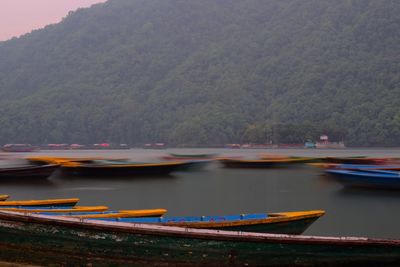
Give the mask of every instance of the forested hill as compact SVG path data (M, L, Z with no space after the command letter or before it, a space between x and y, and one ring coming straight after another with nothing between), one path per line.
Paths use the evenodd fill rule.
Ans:
M70 13L62 22L8 41L0 43L0 143L88 143L103 142L124 143L165 142L169 144L214 144L256 142L298 143L326 132L332 139L344 139L347 145L360 146L400 146L400 1L396 0L187 0L109 0L108 2Z

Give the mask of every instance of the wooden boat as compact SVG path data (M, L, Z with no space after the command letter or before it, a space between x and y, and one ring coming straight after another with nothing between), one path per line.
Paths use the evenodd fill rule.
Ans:
M289 164L299 163L303 163L305 162L303 158L287 159L250 159L228 158L219 158L218 160L222 163L224 167L229 168L269 168L286 167L291 165Z
M314 211L288 212L264 214L248 214L225 216L177 217L143 218L124 218L104 219L108 221L114 221L134 223L147 223L168 226L174 226L196 228L227 230L250 232L270 233L289 234L301 234L316 220L326 213L321 210L316 210Z
M8 167L0 167L0 178L17 178L22 179L20 178L29 179L40 179L47 178L53 174L59 167L59 165L55 164L45 164L43 165L27 165Z
M0 211L0 258L5 261L17 261L31 264L46 265L56 262L66 262L70 265L84 266L88 265L101 266L276 266L398 266L400 259L400 240L380 239L372 239L360 237L333 237L299 236L258 233L186 228L145 224L136 224L51 216Z
M190 165L190 163L182 162L172 162L150 163L142 163L120 162L113 161L113 162L96 161L92 163L76 163L72 165L62 165L61 169L64 173L68 175L79 176L94 176L98 177L119 176L123 176L127 177L132 176L159 175L167 175L173 172Z
M125 210L113 211L91 212L63 212L65 213L59 212L56 215L59 216L65 216L89 219L114 218L131 218L144 217L148 218L159 217L165 214L168 211L165 209L149 209L147 210ZM54 213L50 212L42 212L39 214L51 215L55 215Z
M3 201L9 198L9 195L0 195L0 201Z
M330 174L334 179L346 186L355 187L381 188L384 189L400 189L400 173L393 171L369 170L365 171L361 171L341 170L330 169L325 172Z
M53 206L48 207L44 206L42 207L31 206L33 207L26 206L19 208L21 207L1 207L0 205L0 210L11 211L29 213L52 213L50 214L59 213L66 213L70 214L74 213L93 212L100 212L107 211L109 207L105 206L87 206L59 207L51 207Z
M18 207L71 207L76 205L76 203L80 200L77 198L71 198L67 199L59 199L37 200L33 200L11 201L1 201L0 204L0 208L5 207L13 208Z

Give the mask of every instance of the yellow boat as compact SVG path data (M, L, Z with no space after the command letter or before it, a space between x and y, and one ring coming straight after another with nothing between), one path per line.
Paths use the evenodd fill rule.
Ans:
M0 195L0 201L3 201L9 198L9 195Z
M48 206L57 207L61 206L62 207L72 207L76 205L76 204L79 200L79 198L71 198L67 199L57 199L37 200L32 200L12 201L0 201L0 208L2 207L25 206L31 206L44 207Z
M43 207L43 208L38 207L26 208L4 207L0 207L0 210L13 211L17 212L32 213L70 213L91 212L103 212L108 210L108 206L74 206L76 207L66 208L47 208Z
M125 218L146 217L159 217L165 214L168 211L165 209L149 209L145 210L125 210L113 211L101 213L91 213L75 215L76 214L71 214L61 215L63 216L74 217L84 219L94 219L99 218L97 219L106 218Z
M34 162L42 162L50 164L57 164L66 167L72 167L79 166L84 163L90 163L94 161L103 160L117 160L122 161L126 159L115 159L96 157L90 157L78 158L58 157L30 157L26 159Z

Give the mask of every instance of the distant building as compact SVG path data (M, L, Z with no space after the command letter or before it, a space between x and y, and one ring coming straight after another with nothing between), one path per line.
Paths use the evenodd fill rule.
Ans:
M320 139L317 143L316 141L315 147L318 148L345 148L345 146L343 142L330 142L328 136L324 134L320 136Z

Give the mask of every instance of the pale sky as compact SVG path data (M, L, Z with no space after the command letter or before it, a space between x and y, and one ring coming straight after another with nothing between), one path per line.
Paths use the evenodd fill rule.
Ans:
M36 29L42 28L49 24L57 23L71 11L75 10L81 7L88 7L96 3L104 2L107 0L0 0L0 41L4 41L13 37L17 37Z

